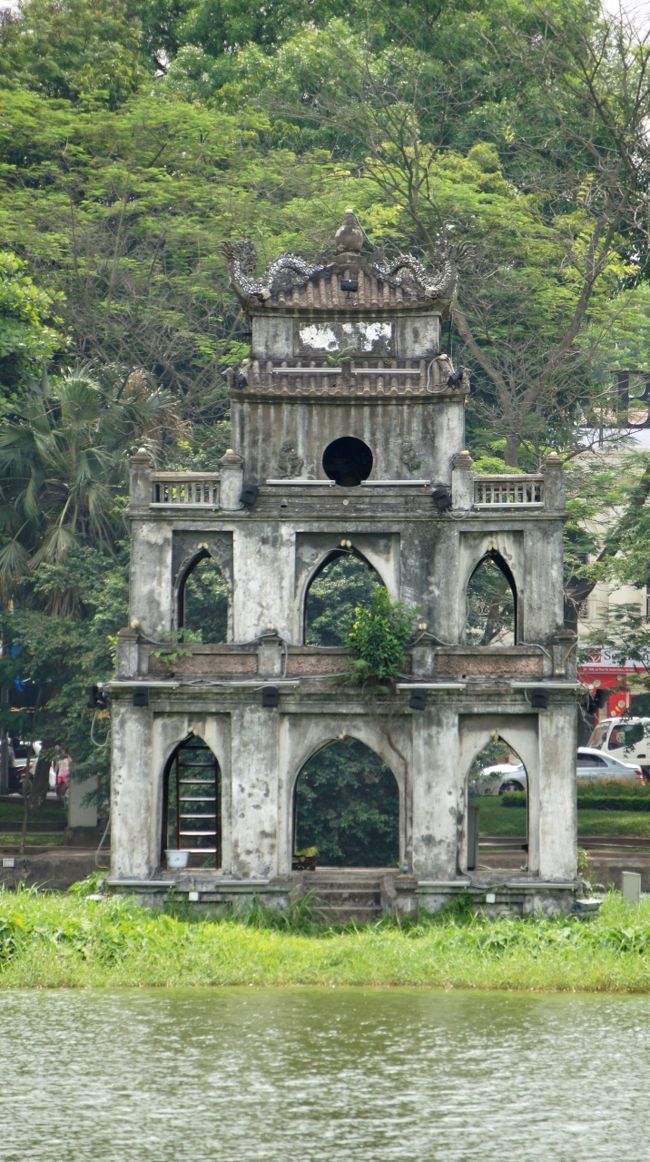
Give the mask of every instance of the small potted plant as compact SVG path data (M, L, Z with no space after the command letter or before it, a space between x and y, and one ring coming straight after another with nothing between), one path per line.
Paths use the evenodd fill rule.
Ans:
M294 870L315 870L316 862L319 852L317 847L313 846L295 852L293 857L292 866Z

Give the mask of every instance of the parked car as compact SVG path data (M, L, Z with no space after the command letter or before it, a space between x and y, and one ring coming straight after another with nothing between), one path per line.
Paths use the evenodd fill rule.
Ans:
M579 782L587 782L592 780L609 781L623 783L634 783L643 782L643 772L639 765L621 761L605 751L590 747L579 747L577 755L577 776Z
M24 780L26 775L33 775L38 758L42 748L42 742L39 740L31 742L13 737L10 741L8 790L10 794L15 793L22 794L24 787ZM57 788L57 771L56 766L52 764L49 771L49 787L53 790Z
M596 748L607 753L614 753L621 761L640 765L645 781L650 781L650 718L631 717L605 718L597 723L588 741L587 746Z
M522 763L516 763L505 762L483 768L473 781L473 789L477 794L490 795L496 795L511 790L520 791L526 789L526 772Z
M33 772L42 745L40 741L32 742L11 738L10 743L9 786L8 787L9 793L22 792L24 774Z
M589 747L579 747L577 751L576 764L576 775L579 783L587 783L592 780L608 781L620 783L638 783L643 781L643 774L640 766L620 761L604 751ZM475 788L478 794L502 794L509 791L527 791L527 775L524 765L520 763L503 763L483 768L475 781Z

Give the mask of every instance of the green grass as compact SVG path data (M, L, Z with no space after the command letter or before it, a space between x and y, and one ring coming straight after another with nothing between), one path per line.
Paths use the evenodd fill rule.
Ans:
M615 811L610 813L602 810L578 810L578 836L629 837L650 838L650 816L647 812L641 813Z
M596 810L578 807L578 836L593 835L616 837L616 836L650 838L650 812L643 811ZM525 806L504 806L499 796L484 796L479 799L479 827L481 836L521 837L525 836Z
M47 799L37 813L28 817L26 840L26 849L60 846L64 845L64 834L67 820L63 802ZM0 848L13 853L19 847L23 818L23 803L21 799L13 798L0 801Z
M26 848L63 846L65 842L65 836L63 832L57 832L49 833L45 832L35 833L28 830L26 838ZM20 845L20 832L14 831L10 833L0 833L0 848L11 853Z
M481 989L650 992L650 900L634 910L615 893L605 899L600 916L585 923L571 917L553 920L487 919L461 909L402 928L384 921L368 928L339 932L315 928L303 907L294 914L293 924L276 917L273 928L263 908L252 909L247 920L198 921L171 914L150 912L128 899L108 896L104 899L23 890L15 893L0 892L0 987L170 987L244 985L285 987L306 985L395 987L404 986Z
M479 829L481 835L500 836L525 836L526 830L526 817L525 806L517 807L505 807L498 796L483 796L478 800L479 812Z
M63 803L59 800L47 799L39 810L37 814L29 817L29 826L42 826L47 823L57 827L65 828L66 817ZM21 825L23 817L23 799L13 798L0 801L0 830L5 829L9 824Z

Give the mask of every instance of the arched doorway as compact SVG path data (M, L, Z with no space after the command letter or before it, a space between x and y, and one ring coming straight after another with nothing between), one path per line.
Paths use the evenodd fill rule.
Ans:
M520 871L528 869L529 823L528 819L529 785L528 772L521 758L511 745L495 731L490 739L474 757L468 775L468 798L469 808L467 858L468 871L486 868L502 871Z
M189 866L208 868L220 868L222 859L221 798L221 774L218 762L209 747L198 736L190 734L174 751L165 768L163 790L162 856L167 848L189 850Z
M517 598L515 582L510 568L498 552L491 550L477 564L470 577L467 588L467 613L464 640L475 647L491 645L512 646L517 643Z
M188 630L202 642L215 644L226 642L228 638L228 590L222 571L207 550L203 550L192 562L182 578L178 595L178 628Z
M360 555L345 549L336 549L327 556L312 578L305 595L304 626L304 644L323 646L344 646L353 623L355 607L366 605L370 600L374 585L383 584L375 569Z
M400 856L399 832L400 812L399 789L392 771L375 752L357 739L346 738L334 741L316 752L304 765L296 781L294 793L294 851L317 848L319 865L345 867L396 867Z

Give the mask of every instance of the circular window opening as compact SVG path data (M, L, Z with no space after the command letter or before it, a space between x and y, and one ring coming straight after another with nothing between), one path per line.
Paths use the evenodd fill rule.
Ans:
M372 453L366 444L354 437L342 437L329 444L324 453L322 463L325 474L338 485L345 486L357 486L367 479L371 472L373 463Z

